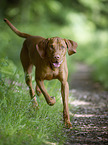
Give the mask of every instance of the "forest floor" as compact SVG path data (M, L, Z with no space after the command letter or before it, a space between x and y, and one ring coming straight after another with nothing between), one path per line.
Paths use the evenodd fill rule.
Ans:
M107 145L108 143L108 91L103 90L101 86L97 83L96 82L92 82L91 75L91 73L92 69L86 65L82 64L77 64L77 71L72 75L72 79L70 82L70 95L73 97L69 97L70 107L70 116L73 115L73 117L71 120L73 125L73 129L72 130L68 130L66 131L68 135L69 139L66 141L65 145Z

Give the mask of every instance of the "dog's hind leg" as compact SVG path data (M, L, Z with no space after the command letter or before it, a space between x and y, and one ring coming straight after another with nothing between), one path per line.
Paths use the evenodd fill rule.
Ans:
M31 74L32 68L34 66L30 65L28 68L29 69L25 71L25 78L26 84L27 84L29 88L29 92L31 97L32 100L33 98L33 106L36 107L38 106L38 104L36 100L36 97L35 92L32 86L32 78Z
M26 73L25 74L25 79L26 83L29 88L31 99L35 96L35 91L33 90L32 83L32 78L31 74L32 70L32 65L28 66L28 69L23 71Z
M32 76L31 75L33 66L31 62L30 61L28 53L28 51L25 45L24 44L20 54L20 57L22 64L25 74L25 79L26 83L29 88L29 92L30 92L31 99L33 99L33 104L36 106L38 106L36 99L35 92L32 86Z
M36 87L36 92L39 97L42 93L39 87L38 86L37 84Z

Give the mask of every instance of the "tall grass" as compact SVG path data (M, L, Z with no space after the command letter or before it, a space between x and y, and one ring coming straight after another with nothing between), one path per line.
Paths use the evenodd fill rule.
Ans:
M16 145L14 144L19 145L28 144L33 145L57 143L62 144L66 138L66 135L64 131L64 127L62 119L62 106L60 96L59 83L58 85L57 81L52 81L50 86L49 82L45 82L45 84L49 93L56 98L56 104L53 106L48 106L43 96L37 97L37 99L39 106L39 110L35 109L33 109L32 104L32 100L31 102L27 87L23 82L24 78L22 75L23 72L19 69L19 71L8 59L8 63L7 65L7 60L1 60L0 62L0 66L2 66L0 72L0 145ZM9 67L11 70L11 65L13 69L10 73L9 71Z

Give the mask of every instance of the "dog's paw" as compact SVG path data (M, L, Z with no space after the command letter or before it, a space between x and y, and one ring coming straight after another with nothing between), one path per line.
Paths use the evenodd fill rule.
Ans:
M53 106L56 102L55 97L51 96L50 102L47 103L51 106Z
M51 98L55 100L55 97L51 96Z
M33 108L37 110L39 110L39 107L37 103L35 102L33 102Z
M39 108L38 104L36 100L36 96L35 96L32 101L33 108L38 110Z
M72 125L70 121L67 120L65 123L65 127L69 129L72 129Z

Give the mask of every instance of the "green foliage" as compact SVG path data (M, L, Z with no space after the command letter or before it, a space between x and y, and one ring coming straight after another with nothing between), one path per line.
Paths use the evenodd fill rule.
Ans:
M93 74L93 77L95 81L100 81L105 88L108 89L108 56L105 57L101 56L103 57L99 58L98 59L94 61L95 66Z
M108 88L108 76L107 78L108 70L108 66L107 68L108 62L108 39L107 35L108 31L96 31L98 32L94 32L96 33L91 35L93 36L88 40L90 41L84 44L80 44L81 48L80 46L79 52L77 56L77 59L81 61L83 61L92 66L93 67L93 71L92 75L94 80L97 81L99 81L107 90Z
M6 58L5 59L3 58L1 59L0 60L0 74L5 74L7 76L12 76L10 75L15 74L16 68L16 67L11 60L10 60Z
M59 87L57 83L58 82L51 82L51 86L47 81L46 84L47 88L50 94L56 98L56 103L55 105L51 107L47 105L45 100L43 96L37 97L37 99L39 106L39 110L33 109L32 105L32 101L30 101L30 97L26 86L23 82L22 72L13 69L15 66L11 61L7 60L2 60L3 63L0 63L0 68L2 65L5 69L5 63L9 69L6 69L6 73L2 72L0 72L1 75L0 80L0 143L1 145L5 144L6 145L10 144L12 145L17 144L15 145L24 144L32 144L30 145L39 144L47 144L47 142L61 143L61 145L64 141L66 137L65 132L64 134L63 129L64 125L62 123L62 106L61 104ZM11 73L10 71L12 69Z

